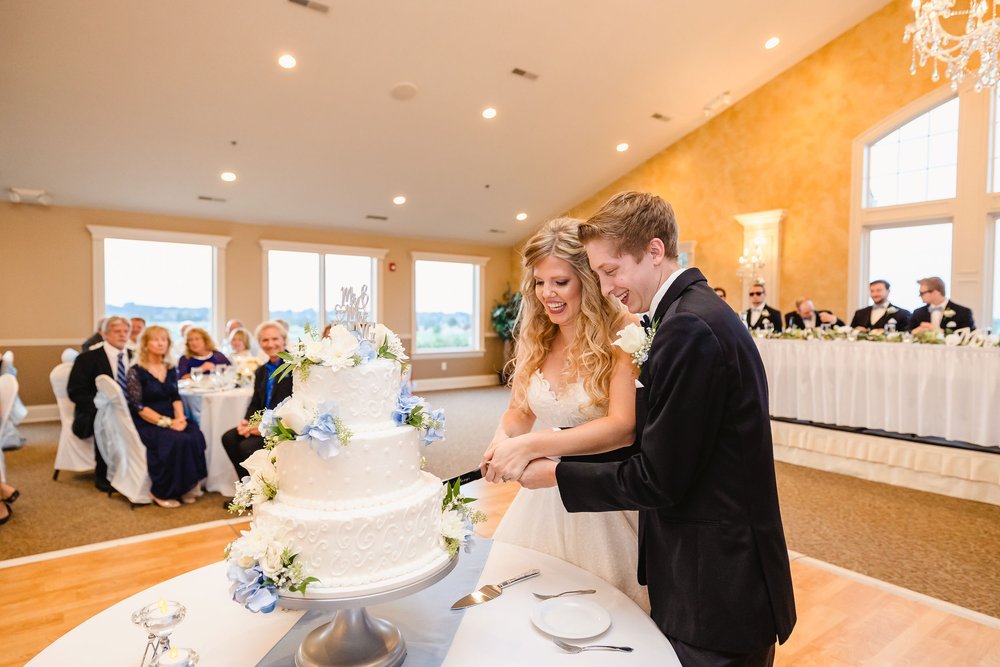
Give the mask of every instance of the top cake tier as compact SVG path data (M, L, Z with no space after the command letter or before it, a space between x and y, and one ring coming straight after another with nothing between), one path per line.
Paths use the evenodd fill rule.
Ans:
M315 406L327 401L335 401L339 409L339 416L352 431L357 433L390 428L396 425L391 414L397 407L402 380L400 362L380 358L361 365L336 370L323 366L310 366L304 379L296 372L293 381L293 395L307 404Z

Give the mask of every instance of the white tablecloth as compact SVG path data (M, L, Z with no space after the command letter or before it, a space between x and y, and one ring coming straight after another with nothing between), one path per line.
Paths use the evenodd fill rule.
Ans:
M805 341L756 339L767 372L771 416L815 422L945 438L994 447L1000 445L1000 349L895 343L832 341Z
M466 610L444 665L448 667L530 665L573 666L621 665L671 667L679 665L672 648L647 615L627 597L592 574L563 561L513 545L495 541L478 585L497 582L536 566L543 572L538 578L507 588L499 599ZM63 667L67 665L100 665L104 667L135 667L146 642L142 632L130 622L130 613L160 598L181 601L187 608L187 616L171 639L174 646L193 648L201 655L201 665L255 665L299 619L303 612L280 610L270 614L252 614L230 600L223 562L203 567L152 587L101 612L57 640L28 663L28 667ZM564 653L530 623L530 611L537 602L530 593L536 591L552 592L590 587L599 591L589 598L606 608L612 614L612 627L593 642L633 646L635 653L590 652L573 655Z
M225 432L234 427L242 420L253 393L251 386L210 393L197 393L181 390L181 396L186 408L198 421L206 440L206 459L208 474L205 485L206 490L221 493L226 496L233 496L233 486L237 479L235 470L222 445L221 437Z

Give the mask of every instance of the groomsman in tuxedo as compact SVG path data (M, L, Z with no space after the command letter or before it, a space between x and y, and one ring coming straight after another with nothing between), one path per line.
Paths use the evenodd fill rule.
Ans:
M825 324L843 326L844 322L827 310L816 310L812 300L805 298L800 298L795 301L796 310L786 314L786 328L809 329L818 328Z
M887 281L879 279L870 283L870 294L873 304L856 311L851 323L851 328L863 330L883 330L890 322L894 323L896 331L903 332L908 331L909 325L910 312L889 302L890 285Z
M129 339L130 323L124 317L114 316L103 320L102 331L103 343L78 355L74 361L68 381L67 389L68 395L75 405L72 432L80 438L94 437L94 423L97 411L94 401L97 392L95 379L102 374L110 376L126 391L126 371L131 362L132 352L125 347ZM95 486L105 492L112 490L107 478L107 465L100 453L95 438Z
M719 665L764 666L773 664L776 639L783 643L791 633L796 619L788 556L779 509L774 468L765 371L754 340L695 268L678 268L678 230L671 205L653 194L629 192L616 195L579 229L603 292L653 324L646 333L651 340L646 359L640 364L636 396L636 454L620 462L532 461L518 480L528 489L557 485L563 504L569 512L639 510L638 581L648 586L652 619L668 639L683 666Z
M951 301L945 296L945 284L942 278L934 276L919 280L921 298L925 305L918 308L914 311L910 319L910 326L913 333L940 329L948 332L967 327L971 330L975 329L974 317L971 309Z
M752 305L744 314L744 318L749 329L766 329L769 323L775 332L782 332L782 320L780 311L765 304L766 296L766 290L763 282L755 282L750 288L748 294Z

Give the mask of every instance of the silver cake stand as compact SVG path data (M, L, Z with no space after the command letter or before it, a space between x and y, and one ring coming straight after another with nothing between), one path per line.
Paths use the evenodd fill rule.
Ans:
M290 609L337 611L333 620L312 630L304 639L295 653L295 667L399 667L406 657L406 644L398 628L388 621L370 616L366 607L391 601L405 597L429 587L447 576L458 563L457 554L436 570L416 581L394 589L372 594L349 597L323 598L307 598L293 595L279 595L278 606Z

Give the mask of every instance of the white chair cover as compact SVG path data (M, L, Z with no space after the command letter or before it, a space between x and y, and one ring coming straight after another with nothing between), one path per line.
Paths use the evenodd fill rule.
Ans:
M78 350L74 348L66 348L61 355L61 363L72 363L76 358L80 354Z
M101 375L96 378L97 395L94 401L98 411L95 423L95 436L98 447L108 467L108 478L111 486L135 504L151 504L151 480L148 474L145 448L135 428L123 393L119 385L110 376Z
M27 416L28 411L19 397L16 393L10 411L10 415L4 427L0 428L0 446L9 449L17 448L23 445L26 440L19 432L16 427ZM8 349L0 358L0 375L10 375L16 378L17 373L14 363L14 353Z
M16 379L13 375L3 374L0 377L0 433L8 426L13 405L18 392L18 383ZM0 482L6 483L6 470L5 459L2 450L0 450Z
M68 362L57 365L50 373L50 382L57 401L61 426L60 434L54 466L54 470L87 471L95 469L95 457L93 445L93 437L81 439L73 433L72 428L75 407L67 392L68 379L73 363Z

